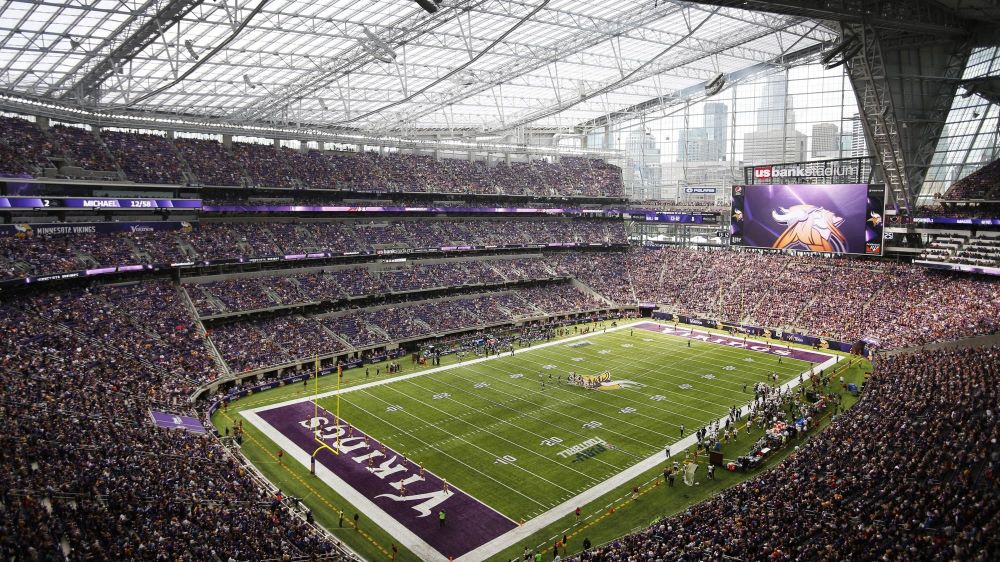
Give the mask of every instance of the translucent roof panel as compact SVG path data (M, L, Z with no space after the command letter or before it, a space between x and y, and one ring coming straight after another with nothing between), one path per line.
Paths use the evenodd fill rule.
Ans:
M399 135L429 127L499 131L515 127L566 127L699 84L720 73L731 73L836 37L826 26L801 18L678 2L571 0L451 0L431 16L411 0L214 0L99 0L58 3L11 0L0 7L0 90L16 95L82 105L90 109L178 115L236 124L297 123L328 129L352 129Z

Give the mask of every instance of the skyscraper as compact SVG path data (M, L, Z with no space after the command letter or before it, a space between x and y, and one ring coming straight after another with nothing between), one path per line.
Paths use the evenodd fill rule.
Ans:
M789 126L785 129L777 129L747 132L744 136L744 155L743 159L746 165L762 165L805 161L807 153L807 139L806 135Z
M759 100L756 127L756 131L780 130L788 126L794 126L794 114L787 92L787 82L785 73L776 73L765 78L763 95Z
M852 118L851 157L864 157L869 155L866 138L862 121L859 113L855 113Z
M630 193L632 198L643 200L661 199L661 152L654 137L647 132L639 131L633 131L629 133L626 147L626 166L623 170L626 185L630 187Z
M726 143L728 127L727 121L728 109L724 103L707 103L704 107L705 126L689 128L681 131L678 141L678 161L698 162L721 161L726 160Z
M787 95L787 85L785 72L765 77L763 96L758 101L756 130L745 134L743 160L747 165L756 165L804 161L806 157L807 136L795 129L794 113Z
M826 159L838 158L840 156L839 143L839 129L835 124L829 123L820 123L812 126L812 144L811 155L813 158Z
M717 102L706 103L704 107L705 113L705 129L707 138L710 142L710 149L708 155L708 160L717 161L721 161L726 159L726 146L728 126L728 108L725 104Z

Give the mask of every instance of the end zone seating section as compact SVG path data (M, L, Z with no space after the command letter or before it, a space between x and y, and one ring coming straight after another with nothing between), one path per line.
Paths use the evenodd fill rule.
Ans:
M215 437L152 426L149 410L198 415L187 409L186 399L194 385L184 374L199 378L200 365L188 365L176 358L186 352L184 346L154 344L147 349L124 317L137 309L122 311L123 300L99 316L88 310L101 295L66 293L42 296L24 305L0 304L0 384L5 389L0 411L5 426L0 438L0 487L4 493L0 505L0 555L4 560L258 560L303 559L332 552L334 544L289 511L285 502L266 492ZM151 292L127 290L123 298L164 296L159 282ZM182 374L167 368L151 368L145 359L158 353L165 355L159 366L182 366ZM140 301L136 303L156 314L158 302ZM88 311L87 321L76 313ZM67 320L72 327L58 327Z
M975 199L1000 200L1000 160L996 160L964 178L953 183L944 195L945 199Z

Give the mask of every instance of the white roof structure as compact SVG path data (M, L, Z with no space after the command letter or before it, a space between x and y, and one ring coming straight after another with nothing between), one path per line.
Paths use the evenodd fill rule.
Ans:
M272 125L406 137L434 131L470 131L496 135L520 127L569 131L583 123L703 84L719 74L729 75L757 65L781 62L783 55L834 41L837 33L822 23L799 16L773 14L683 2L646 0L445 0L436 14L428 14L414 0L7 0L0 9L0 95L108 115L156 116L239 126Z

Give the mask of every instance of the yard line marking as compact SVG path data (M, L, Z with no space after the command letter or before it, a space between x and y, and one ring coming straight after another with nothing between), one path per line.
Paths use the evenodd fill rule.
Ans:
M621 395L606 394L584 389L578 389L585 391L574 395L584 399L591 403L596 402L603 407L613 407L615 400L625 400L630 403L643 404L647 403L633 400ZM610 414L605 414L600 411L578 404L555 398L561 402L570 404L579 409L583 409L595 415L613 419L617 423L622 423L634 426L648 432L655 433L664 437L669 437L666 433L651 429L647 426L636 424ZM500 383L507 383L529 393L540 396L550 396L554 395L539 390L528 388L531 384L527 386L512 383L505 381L500 377L493 378L487 373L482 374ZM698 423L702 423L700 419L687 414L664 408L655 408L652 408L675 417L684 418ZM660 425L664 420L640 412L640 416ZM575 387L565 384L561 385L555 384L553 388L562 391L570 391ZM492 368L498 371L507 372L504 368L493 364ZM693 406L687 409L700 410ZM714 413L709 414L714 417Z
M711 346L696 354L674 354L672 349L669 355L680 357L673 364L657 364L651 369L639 373L646 374L655 371L675 379L691 380L691 373L678 369L677 365L687 363L697 363L707 368L715 368L715 364L696 360L703 356L717 356L729 353L754 351L749 349L728 346L711 342L700 342L712 344ZM793 370L753 366L744 367L741 372L752 372L769 373L775 371L786 371L793 372ZM644 359L630 357L623 361L612 364L630 365L635 363L650 364L655 362ZM653 332L664 338L665 342L677 343L686 339L676 335ZM728 389L728 387L719 384L699 382L699 387L706 387L717 388L729 393L738 393ZM800 363L804 364L809 362L803 360L788 358L792 366ZM622 339L619 333L609 337L609 339ZM703 393L721 397L718 393L707 392ZM685 346L678 346L677 351L683 350ZM647 385L651 388L662 389L653 385ZM674 375L673 372L680 372L680 375ZM659 356L668 354L656 354ZM558 357L555 361L559 361Z
M544 439L548 436L519 427L510 422L489 414L482 410L478 410L470 405L459 401L452 397L447 400L460 404L464 407L476 412L480 415L484 415L497 421L497 423L509 425L525 433L528 433ZM517 444L499 435L486 431L492 436L515 445L515 446L528 451L532 454L541 457L562 467L567 468L592 480L598 480L597 478L589 476L573 467L564 465L563 463L544 456L544 455L533 450ZM415 400L424 405L430 407L454 418L455 416L438 409L432 405L424 403L422 400L411 397L411 400ZM471 423L462 418L462 423ZM430 391L425 387L418 385L420 388ZM486 398L485 401L496 404ZM467 393L473 396L477 396L475 394ZM610 464L605 462L602 461L603 464ZM639 455L629 455L633 457ZM411 382L410 384L419 384ZM515 411L512 407L510 410ZM600 461L602 459L595 459Z
M405 430L401 430L410 437L419 441L431 447L446 456L467 467L474 472L483 475L504 487L514 491L523 497L528 497L500 481L459 460L451 454L446 453L437 447L421 439L410 434ZM544 478L532 473L525 468L515 463L506 466L511 466L529 474L552 485L567 491L570 491ZM470 446L481 451L494 458L502 455L490 452L482 447L471 442L465 441ZM377 400L385 401L384 400L366 390L365 393ZM540 506L545 507L545 505L540 502L531 498L532 502ZM409 414L413 417L420 419L417 415ZM384 422L397 427L390 422L382 421Z
M598 481L598 479L585 474L571 467L566 467L561 463L516 443L499 435L489 433L494 437L526 451L530 454L538 457L550 463L554 463L563 468L569 468L592 481ZM548 479L533 473L526 468L516 463L508 465L532 475L535 478L543 481L553 486L568 492L571 491ZM502 455L491 452L481 446L459 437L459 440L474 448L484 452L493 457L498 457ZM450 414L430 404L411 397L410 400L416 400L426 407L437 411L449 417ZM366 390L366 394L378 400L384 400ZM398 393L403 394L401 390L389 388ZM413 414L409 414L417 419L421 419ZM463 420L463 423L470 423Z
M491 387L494 392L499 392L512 399L526 402L533 407L538 407L539 405L529 400L523 396L512 394L498 388L498 386ZM655 446L625 434L619 433L611 429L604 427L603 429L623 438L648 446ZM486 397L473 394L473 395L499 406L504 407L516 412L518 410L510 406L507 406L499 402L495 402ZM574 429L569 429L560 427L560 429L581 437L586 437L586 434L579 432ZM506 381L501 378L496 378L490 377L491 379L506 383L519 389L525 388L520 385ZM565 418L569 419L578 425L582 420L582 418L561 414ZM556 399L561 403L566 404L578 409L586 409L568 401ZM537 421L548 421L532 415L529 411L520 415L531 417ZM540 396L552 397L551 394L538 392L531 392ZM474 380L467 377L462 377L459 375L455 375L464 380L469 381ZM498 367L494 367L498 371L502 371Z
M593 487L553 508L483 545L456 559L456 562L468 562L484 560L518 542L522 542L532 535L570 513L578 506L590 503L618 487L667 461L662 451L658 451L649 457ZM692 432L675 444L679 450L684 450L694 445L696 437ZM780 387L784 390L790 390L799 384L797 378L793 379ZM826 368L835 364L837 359L831 357L816 368ZM721 424L727 416L719 418Z

